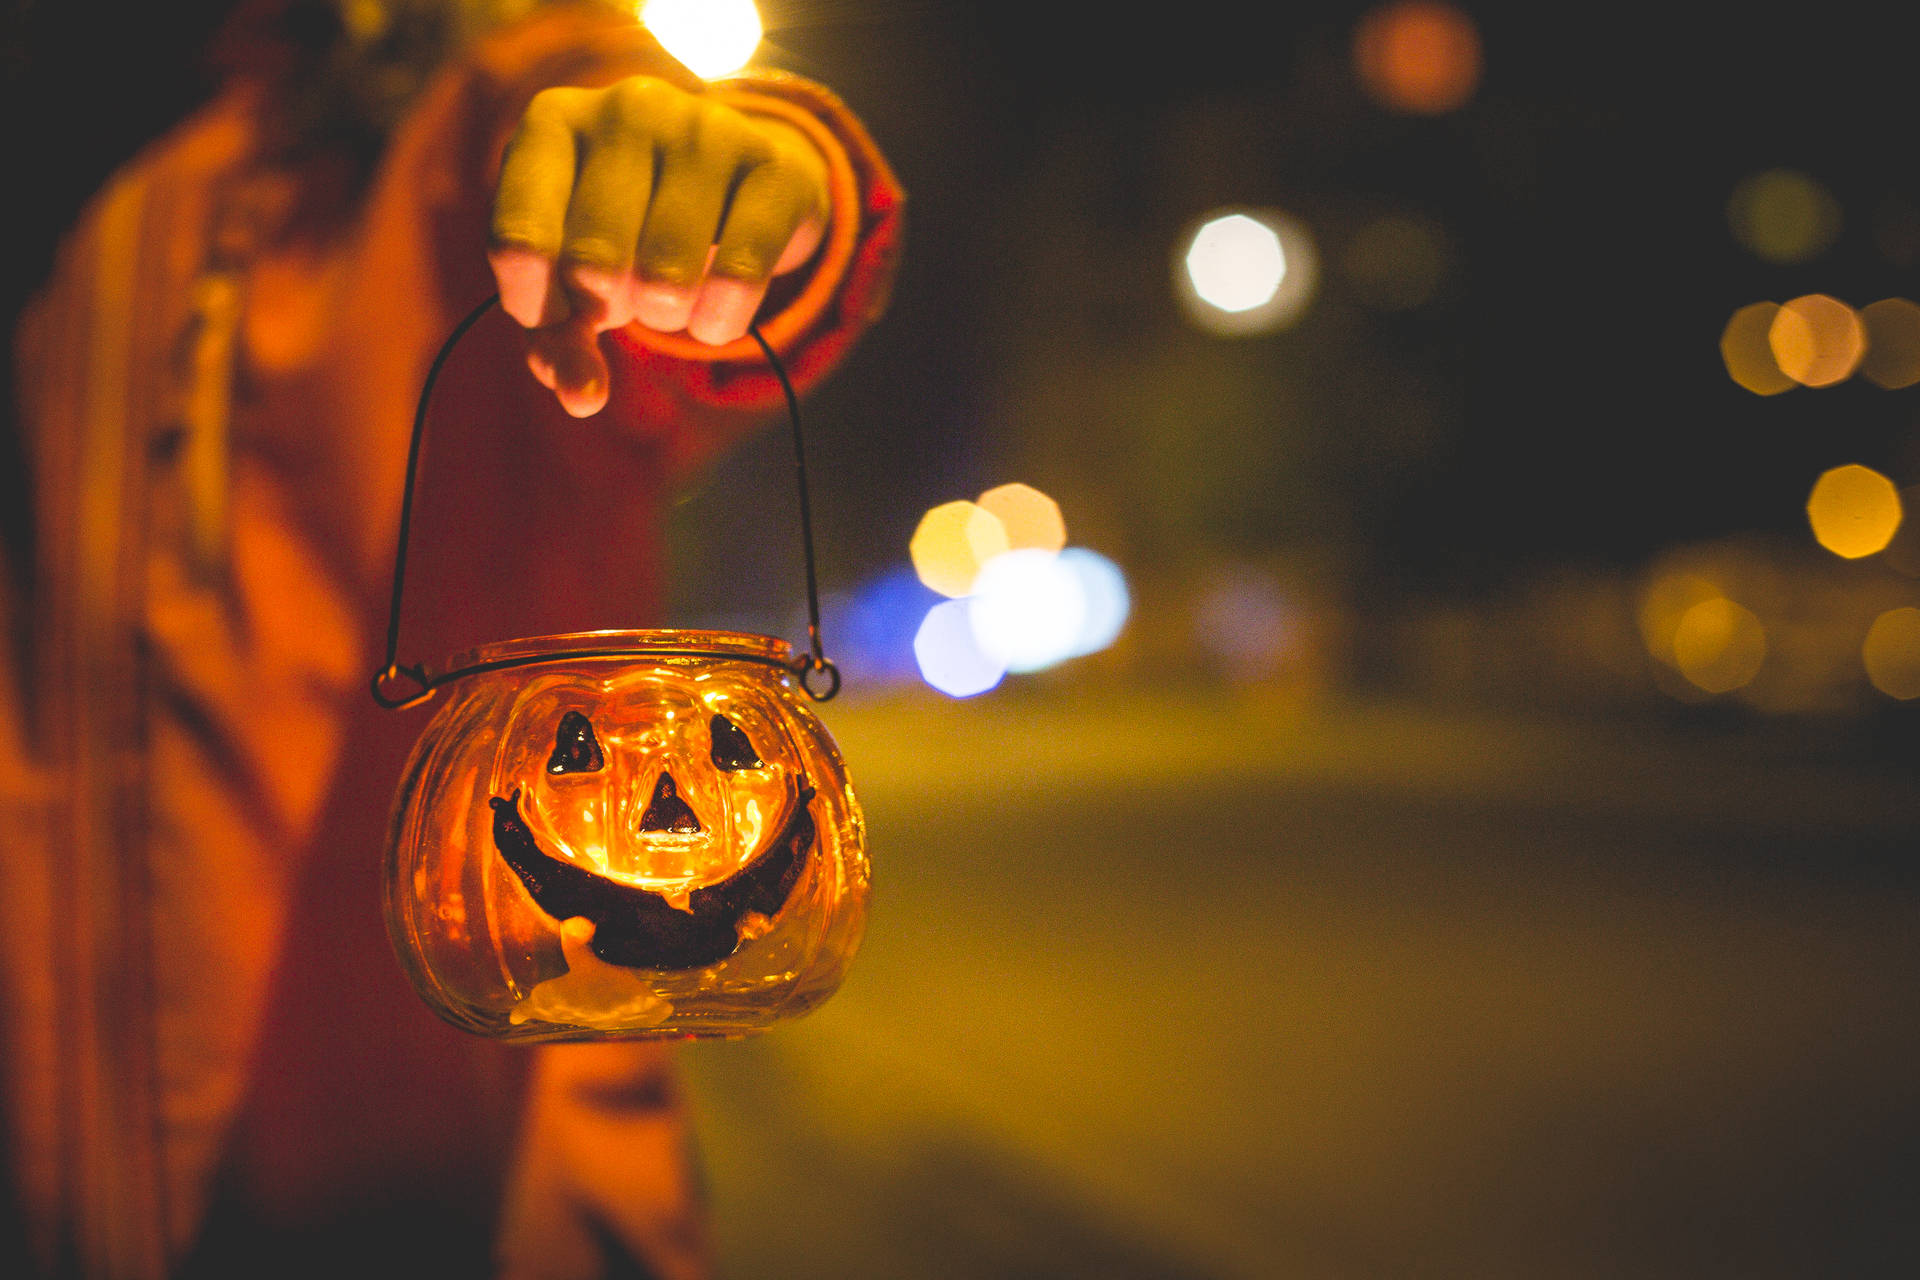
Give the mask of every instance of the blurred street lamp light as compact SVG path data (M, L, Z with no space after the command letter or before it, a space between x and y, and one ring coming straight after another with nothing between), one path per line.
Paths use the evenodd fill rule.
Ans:
M1844 559L1859 559L1884 550L1893 539L1903 519L1903 509L1897 489L1887 477L1862 465L1845 465L1821 474L1807 501L1808 520L1819 544Z
M1301 224L1273 210L1219 210L1200 220L1180 241L1175 274L1177 291L1191 319L1203 329L1220 336L1245 336L1272 331L1296 321L1311 299L1318 277L1318 257L1311 237Z
M644 0L639 12L641 22L671 55L702 79L717 79L739 72L752 57L763 35L761 18L752 0Z

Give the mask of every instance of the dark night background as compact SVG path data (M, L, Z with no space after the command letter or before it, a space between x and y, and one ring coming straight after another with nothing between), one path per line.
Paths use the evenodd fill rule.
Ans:
M1816 475L1847 462L1920 484L1920 387L1886 392L1861 380L1760 398L1730 381L1717 344L1736 307L1822 291L1854 305L1920 293L1920 186L1913 50L1893 9L1832 4L1793 10L1459 3L1480 31L1485 74L1464 107L1432 118L1383 111L1355 80L1351 44L1370 3L1181 4L1127 18L1119 6L917 0L763 0L765 59L834 86L866 121L910 192L908 253L889 316L807 408L824 587L836 594L900 564L923 511L1019 479L1060 499L1073 540L1114 556L1134 583L1134 621L1115 649L956 703L916 685L861 687L826 710L869 814L877 889L870 934L846 987L821 1012L765 1038L688 1050L730 1276L1265 1280L1268 1276L1912 1276L1920 1266L1920 1028L1915 709L1867 687L1859 639L1876 611L1920 603L1920 584L1879 557L1844 563L1813 546L1804 506ZM6 0L4 297L10 314L43 274L59 231L108 171L205 92L195 55L224 4L96 6ZM792 491L786 440L770 432L725 462L679 509L683 619L792 619L797 564L790 542L758 535ZM1285 209L1319 244L1320 292L1294 326L1227 341L1188 325L1171 291L1173 245L1195 217L1225 204ZM1661 566L1697 553L1753 591L1789 678L1764 697L1704 694L1649 657L1634 616ZM1193 659L1198 583L1254 570L1295 590L1312 639L1257 680ZM1726 207L1741 179L1777 167L1807 172L1840 204L1839 238L1802 266L1768 265L1734 241ZM1348 264L1359 232L1385 214L1435 229L1446 267L1430 299L1399 312L1370 306ZM9 460L0 511L18 548L21 476Z
M877 539L906 532L925 505L977 491L1015 461L1022 426L992 404L996 355L1051 317L1008 312L1018 281L1049 249L1023 237L1027 199L1058 128L1117 148L1100 207L1081 210L1103 242L1133 248L1103 266L1159 285L1177 223L1225 200L1290 208L1334 244L1365 211L1415 212L1438 224L1456 254L1442 295L1418 311L1317 332L1314 319L1253 343L1279 362L1303 357L1335 396L1340 379L1410 370L1438 391L1440 429L1385 477L1346 457L1329 472L1368 573L1413 589L1483 588L1516 570L1566 557L1626 565L1677 539L1797 527L1809 477L1842 460L1909 472L1916 464L1910 396L1860 386L1760 401L1731 385L1713 346L1734 306L1819 290L1859 303L1900 292L1920 236L1904 46L1839 7L1781 25L1753 13L1715 23L1657 9L1467 5L1485 41L1485 79L1471 104L1439 119L1391 115L1363 96L1350 70L1350 37L1366 6L1193 4L1127 21L1076 6L787 0L766 5L772 59L830 82L862 112L899 167L912 198L913 246L892 317L821 407L822 468L859 500L841 562L865 568L899 551ZM4 44L11 245L0 290L10 314L43 274L57 233L112 166L205 93L198 54L222 4L95 6L11 1ZM1740 177L1776 165L1807 169L1837 195L1847 216L1838 244L1806 267L1768 267L1732 242L1723 210ZM1232 139L1193 129L1182 142L1197 153L1258 138L1191 191L1151 189L1168 170L1125 148L1196 107L1234 123ZM1173 324L1169 294L1143 288L1123 326ZM1074 309L1113 281L1071 280L1045 306ZM1327 272L1319 309L1341 312L1341 280ZM1892 261L1873 233L1890 218L1903 255Z

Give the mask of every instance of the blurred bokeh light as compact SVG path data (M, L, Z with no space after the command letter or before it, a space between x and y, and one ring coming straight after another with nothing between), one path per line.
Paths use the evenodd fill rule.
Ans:
M1638 615L1640 632L1649 654L1659 661L1677 669L1678 665L1674 642L1681 619L1694 607L1722 596L1723 592L1716 583L1697 573L1677 571L1658 574L1643 595Z
M1372 11L1359 23L1354 40L1354 68L1362 86L1383 108L1408 114L1437 115L1457 109L1472 97L1482 74L1482 50L1478 31L1469 16L1451 5L1425 0L1405 0Z
M1228 566L1216 573L1199 594L1193 617L1194 642L1199 651L1219 666L1227 677L1243 683L1273 678L1301 645L1304 619L1301 607L1286 593L1272 575L1246 566Z
M1920 383L1920 306L1905 298L1886 298L1860 309L1860 318L1866 335L1866 350L1858 370L1860 375L1883 389L1894 390Z
M1055 665L1070 656L1083 631L1087 613L1087 597L1078 576L1052 551L1025 548L997 556L982 568L969 601L969 618L978 649L1012 672L1031 672Z
M914 637L929 610L941 598L924 585L910 566L896 566L859 585L847 599L829 602L826 622L835 657L849 686L888 684L919 679L919 670L913 647Z
M1085 602L1082 622L1068 653L1069 657L1083 656L1106 649L1119 638L1131 613L1131 595L1123 571L1109 558L1086 548L1075 547L1063 550L1059 558L1062 565L1077 580Z
M1180 240L1176 260L1176 291L1191 318L1200 328L1219 336L1248 336L1279 329L1297 320L1311 300L1318 280L1318 255L1311 236L1301 224L1272 210L1219 210L1199 220Z
M1839 204L1824 186L1804 172L1788 169L1773 169L1748 176L1736 186L1728 202L1727 215L1734 236L1741 245L1765 261L1781 265L1794 265L1814 260L1832 246L1841 229L1842 217Z
M1816 539L1822 547L1848 560L1875 554L1888 546L1901 524L1903 512L1899 492L1888 478L1869 468L1851 464L1829 470L1819 477L1807 501L1807 515Z
M1007 672L1005 664L983 652L975 639L968 600L946 600L932 607L916 632L913 643L914 654L923 679L934 688L955 698L969 697L995 688Z
M1672 638L1675 665L1688 680L1708 693L1727 693L1749 684L1758 674L1768 653L1765 627L1751 610L1721 595L1691 606L1679 619Z
M1862 657L1869 679L1876 689L1887 696L1904 701L1920 697L1920 608L1902 607L1885 612L1874 621L1863 644Z
M1341 260L1348 279L1364 302L1379 310L1391 312L1411 311L1432 301L1448 271L1448 257L1442 233L1430 221L1416 216L1395 214L1378 217L1364 224L1349 242Z
M1286 256L1274 229L1249 215L1235 213L1221 216L1206 222L1193 237L1184 259L1187 273L1196 294L1208 305L1230 313L1248 312L1271 301L1288 272Z
M1784 304L1769 324L1768 342L1779 369L1793 380L1809 387L1831 386L1848 378L1860 364L1866 350L1866 334L1858 314L1848 305L1826 294L1800 296Z
M1064 519L1057 503L1045 493L1025 484L1011 483L993 488L980 495L977 505L995 517L1001 524L1009 550L1035 549L1057 553L1066 546L1067 534Z
M1729 376L1744 389L1759 395L1775 395L1800 385L1782 371L1774 356L1769 337L1770 329L1781 308L1773 302L1758 302L1738 309L1724 328L1720 342L1720 351Z
M910 541L909 554L915 570L923 584L945 596L956 598L969 594L981 569L990 559L1009 550L1007 533L998 518L975 503L955 500L935 507L924 515Z

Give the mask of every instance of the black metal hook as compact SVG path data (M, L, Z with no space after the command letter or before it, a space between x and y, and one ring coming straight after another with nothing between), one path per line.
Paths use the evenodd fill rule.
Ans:
M369 689L375 701L385 709L404 709L429 701L440 684L467 672L457 671L431 676L423 665L401 665L397 656L413 501L432 389L455 345L500 300L496 293L478 305L457 323L431 362L417 405L409 446L392 581L384 663L372 676ZM791 665L803 689L816 702L828 701L840 691L841 677L837 667L825 656L821 633L816 569L803 438L797 395L783 366L756 324L747 331L759 346L780 384L787 404L794 445L807 592L809 653ZM808 677L822 671L829 677L824 691L816 691ZM402 680L412 682L412 692L394 691Z

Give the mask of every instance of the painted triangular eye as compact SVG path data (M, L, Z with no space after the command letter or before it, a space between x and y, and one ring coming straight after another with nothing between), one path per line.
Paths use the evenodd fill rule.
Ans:
M715 766L728 772L765 767L746 734L724 715L715 714L710 723L712 744L711 759Z
M549 774L563 774L593 772L604 768L603 753L587 717L577 711L569 711L563 717L557 730L554 748L546 767Z

